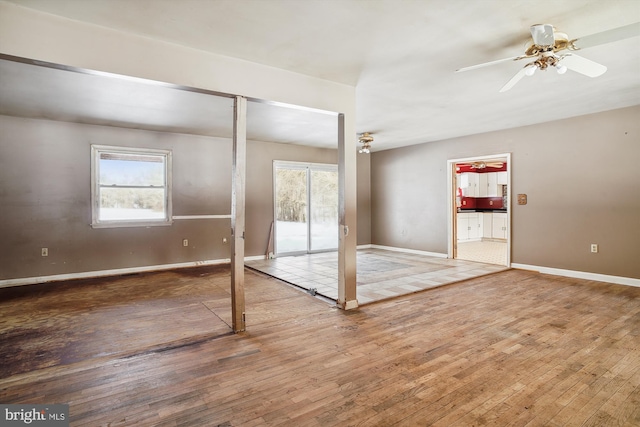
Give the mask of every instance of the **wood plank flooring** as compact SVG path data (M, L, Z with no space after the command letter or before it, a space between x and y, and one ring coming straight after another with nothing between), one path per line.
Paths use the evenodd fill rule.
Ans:
M365 306L356 311L342 312L311 296L258 273L246 272L247 333L230 334L223 318L228 315L222 302L228 292L229 267L208 268L0 290L1 340L0 403L69 403L72 426L394 426L640 426L640 288L621 286L512 270Z

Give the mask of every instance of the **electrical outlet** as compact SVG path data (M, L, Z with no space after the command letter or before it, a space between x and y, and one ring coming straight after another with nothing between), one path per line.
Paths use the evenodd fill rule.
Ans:
M48 248L41 248L41 256L43 257L47 257L48 255Z
M598 253L598 244L591 244L591 253Z
M227 239L225 236L222 240L223 243L227 243Z
M183 239L182 243L184 247L188 247L189 243L188 244L188 239Z

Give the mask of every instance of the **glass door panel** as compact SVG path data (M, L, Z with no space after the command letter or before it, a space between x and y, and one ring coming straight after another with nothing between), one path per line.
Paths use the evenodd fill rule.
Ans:
M315 164L300 164L283 162L274 166L275 182L275 251L277 255L294 254L333 250L338 248L338 172L336 166Z
M287 166L275 166L275 209L276 213L275 236L275 246L277 254L300 252L306 252L308 248L307 197L307 169Z
M338 248L338 175L337 170L333 170L311 169L310 174L311 189L310 196L310 251L317 251L334 249Z

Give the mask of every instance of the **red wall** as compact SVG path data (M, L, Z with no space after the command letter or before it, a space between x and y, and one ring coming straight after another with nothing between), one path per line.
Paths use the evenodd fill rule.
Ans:
M471 209L504 209L502 197L483 197L479 198L467 197L460 197L460 210ZM488 166L482 169L472 168L471 164L456 164L456 172L461 173L468 172L481 173L498 172L507 170L507 165L506 162L500 168Z
M460 206L461 210L470 209L504 209L502 197L484 197L480 198L466 197L461 197Z
M474 168L469 164L456 164L456 172L459 173L469 172L480 173L498 172L503 171L507 171L507 164L503 162L503 166L499 168L487 166L486 168L480 169Z

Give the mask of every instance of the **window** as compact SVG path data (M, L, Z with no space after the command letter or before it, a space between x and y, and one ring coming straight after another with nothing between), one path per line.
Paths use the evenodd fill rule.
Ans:
M116 227L170 225L172 221L171 210L171 151L167 150L145 149L92 145L92 227Z

